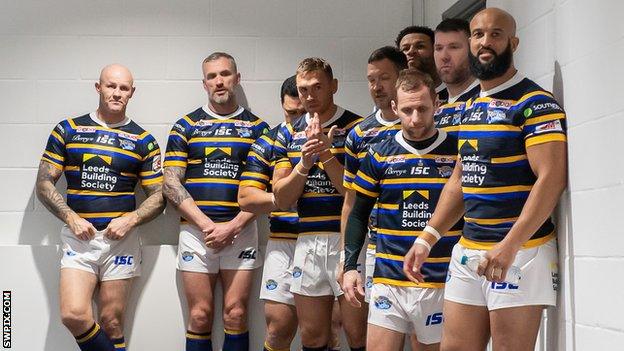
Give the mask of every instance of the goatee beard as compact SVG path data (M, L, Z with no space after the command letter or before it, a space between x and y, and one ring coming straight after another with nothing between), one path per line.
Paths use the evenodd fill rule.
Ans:
M491 80L503 76L508 71L512 64L513 54L511 43L509 41L507 48L500 54L496 54L493 50L485 49L491 52L494 56L489 62L485 63L479 61L478 57L469 52L470 69L473 75L480 80Z

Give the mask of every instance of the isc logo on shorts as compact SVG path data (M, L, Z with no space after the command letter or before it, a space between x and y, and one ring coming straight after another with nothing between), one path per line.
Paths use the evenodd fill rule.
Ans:
M126 255L128 256L122 255L124 256L115 256L114 263L116 265L129 265L129 266L133 265L134 261L134 257L131 255Z
M442 316L442 312L438 312L438 313L431 314L427 316L427 320L425 321L425 325L427 326L439 324L442 324L442 320L443 320Z
M377 296L374 301L374 304L377 309L381 309L384 310L388 309L392 306L392 302L386 297L384 296Z
M266 281L266 285L265 285L267 290L275 290L277 288L278 284L275 280L270 279Z
M501 283L491 282L490 287L494 290L504 290L506 289L511 290L515 290L519 289L519 286L504 282Z
M251 248L241 251L241 252L238 257L240 259L256 259L256 250L252 248Z

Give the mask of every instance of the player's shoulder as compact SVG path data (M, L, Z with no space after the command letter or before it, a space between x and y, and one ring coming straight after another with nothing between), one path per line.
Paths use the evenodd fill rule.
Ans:
M440 142L438 146L434 149L435 153L439 154L448 155L453 155L451 156L457 155L458 150L458 141L457 137L448 133L442 129L438 129L439 137Z
M370 149L372 154L376 154L383 157L388 156L396 155L397 153L401 152L401 148L396 136L398 133L394 135L386 138L378 143L374 144Z
M338 128L350 130L363 120L361 116L349 110L338 107L338 111L342 111L342 113L335 123Z

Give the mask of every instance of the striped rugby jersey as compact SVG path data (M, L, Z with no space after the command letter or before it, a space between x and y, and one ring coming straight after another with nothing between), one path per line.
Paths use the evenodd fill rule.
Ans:
M261 136L252 145L247 157L246 163L240 179L240 186L251 186L268 192L272 192L271 183L275 163L273 157L273 150L276 136L279 128L285 126L287 122L283 122ZM296 240L298 231L298 216L296 211L275 211L271 213L269 217L270 233L269 239L279 239Z
M459 127L461 120L462 114L465 108L466 101L480 93L480 85L478 80L475 80L466 90L456 97L449 97L448 101L440 106L435 112L434 117L435 124L438 129L442 129L454 137L457 138L459 131Z
M425 278L425 283L413 283L403 274L403 260L415 240L425 227L433 214L443 188L451 175L457 159L457 140L440 129L436 139L428 148L420 150L413 147L406 142L401 132L373 147L365 159L352 186L358 192L377 199L377 240L375 266L373 282L401 286L415 286L427 288L439 288L444 286L452 249L455 243L459 240L463 223L459 222L434 245L421 270Z
M169 135L164 164L165 167L182 167L186 169L184 185L200 210L215 222L224 222L232 220L240 211L237 201L237 196L240 176L250 147L269 127L266 123L241 106L234 112L223 117L210 110L206 104L178 120L171 130Z
M499 242L506 236L520 214L536 179L528 161L526 149L531 146L554 141L566 142L566 120L564 111L550 93L545 91L532 81L517 73L509 81L489 91L483 91L476 97L468 101L462 119L458 138L459 152L462 164L462 188L465 207L465 225L460 243L466 247L477 249L487 249ZM555 237L553 222L548 218L523 247L535 247Z
M340 218L343 201L343 196L338 193L324 169L322 164L319 160L310 171L302 195L296 204L299 216L299 235L340 233ZM291 124L287 124L278 131L274 149L276 164L274 168L278 169L283 167L292 168L298 163L301 157L301 148L306 141L305 129L308 125L310 118L309 113ZM324 132L327 133L333 125L337 126L333 139L332 152L340 163L344 165L345 145L346 136L355 125L362 120L354 113L339 107L333 117L322 125Z
M370 148L374 145L397 133L401 128L400 119L398 118L394 121L387 121L382 118L381 114L381 110L377 110L354 127L348 135L345 144L345 167L343 184L345 188L352 189L352 184L355 176ZM373 211L370 218L369 243L369 247L374 248L376 239L375 228L376 222L375 215L375 211Z
M133 121L127 118L123 121L114 125L107 125L98 119L96 112L62 121L51 132L42 159L64 172L67 182L67 205L81 217L92 223L97 230L104 230L111 220L136 209L135 186L140 181L143 186L162 183L161 156L159 147L154 137Z

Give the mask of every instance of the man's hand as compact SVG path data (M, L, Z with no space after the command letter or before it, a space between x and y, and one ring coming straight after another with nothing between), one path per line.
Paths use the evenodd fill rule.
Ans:
M343 274L341 287L344 293L344 295L348 303L357 308L361 307L361 303L356 294L356 293L362 297L365 295L362 279L360 273L356 270L349 270Z
M69 228L73 234L81 240L88 241L92 239L95 235L97 231L95 227L89 222L85 219L72 212L68 216L66 223Z
M207 247L212 249L216 252L220 251L226 247L232 244L236 236L241 232L242 228L238 224L233 221L221 223L215 223L214 228L210 233L205 235L205 243Z
M130 212L120 217L114 218L108 225L104 232L104 236L112 240L120 240L124 238L137 224L139 219L136 212Z
M319 118L318 113L314 113L313 117L311 118L310 123L306 128L305 132L306 134L307 140L318 140L319 144L319 153L328 150L332 147L333 137L335 131L337 127L336 125L332 126L326 136L323 132L323 129Z
M322 146L317 139L312 139L307 141L306 141L302 147L301 152L302 156L300 160L301 166L305 171L309 171L314 165L317 162L319 154L322 150Z
M503 241L498 243L490 250L485 253L479 265L477 272L478 274L484 276L489 281L499 283L504 282L508 271L514 261L519 248Z
M422 265L428 257L429 253L429 249L423 245L418 243L414 243L405 257L404 256L403 271L407 278L416 283L424 283L424 277L420 271Z

